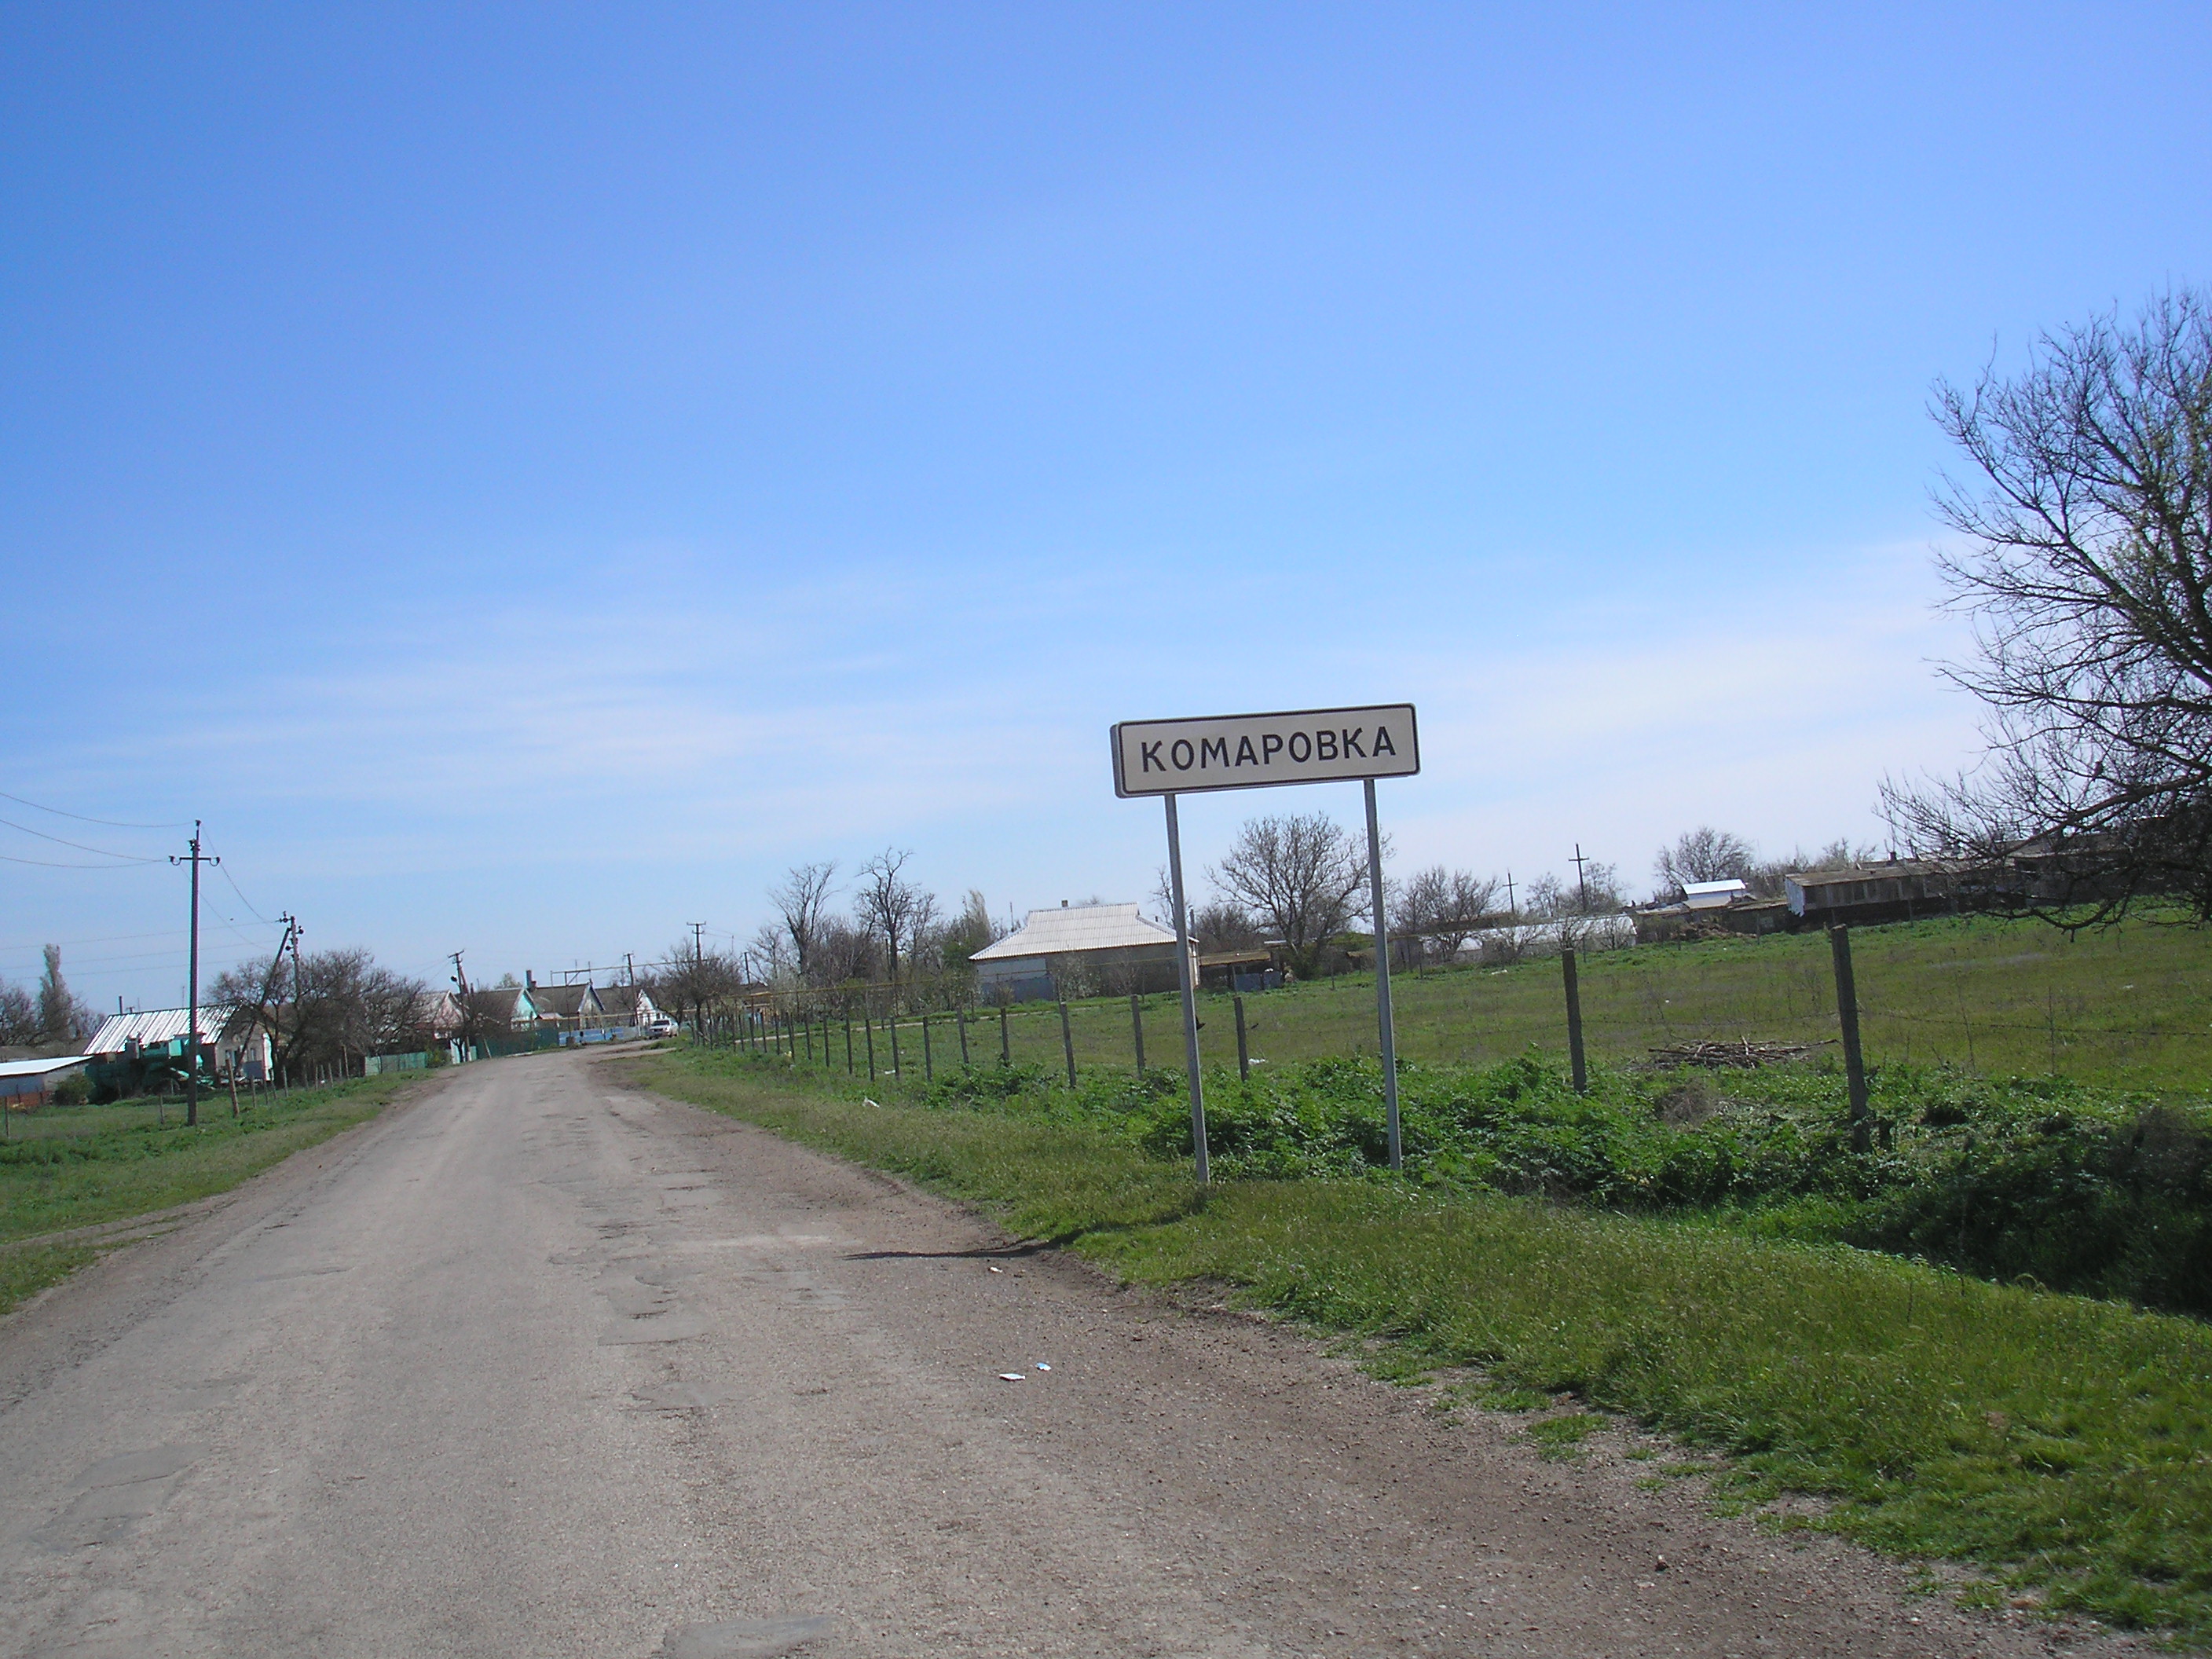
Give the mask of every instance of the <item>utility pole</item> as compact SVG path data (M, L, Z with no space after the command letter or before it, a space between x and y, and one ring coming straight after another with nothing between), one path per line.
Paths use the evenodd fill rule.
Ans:
M690 923L695 935L695 973L693 977L694 1018L692 1039L696 1044L700 1039L704 1020L702 973L699 971L703 966L703 922Z
M170 855L172 866L182 863L191 866L190 975L188 984L188 1019L185 1040L188 1079L186 1127L197 1127L198 1089L198 1034L197 1025L197 1001L198 957L198 912L199 867L203 863L219 864L219 858L203 854L201 848L201 821L196 819L187 855Z
M1505 883L1508 891L1508 906L1507 914L1510 922L1517 925L1517 908L1515 896L1515 884L1509 867L1505 873Z
M295 919L288 913L281 913L278 920L285 928L272 957L257 999L255 1015L258 1021L265 1022L270 1047L271 1066L264 1069L273 1071L276 1040L282 1035L269 1000L276 978L281 969L286 950L291 944L297 924ZM274 1083L273 1077L264 1075L262 1080L265 1087Z
M291 1053L288 1054L285 1069L289 1079L293 1070L292 1065L305 1030L304 998L304 979L300 951L300 940L303 931L295 919L291 921L290 943L294 972L295 989L294 1002L295 1033Z
M626 972L626 984L632 988L635 987L634 957L633 953L625 951Z
M1582 914L1588 915L1589 911L1589 902L1586 878L1585 866L1591 861L1584 857L1577 842L1572 861L1577 868Z

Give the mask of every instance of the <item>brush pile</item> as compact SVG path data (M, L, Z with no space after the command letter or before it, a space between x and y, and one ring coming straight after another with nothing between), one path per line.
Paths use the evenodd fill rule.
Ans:
M1751 1069L1799 1058L1810 1051L1810 1045L1774 1042L1756 1042L1745 1039L1734 1042L1704 1041L1674 1043L1650 1049L1654 1065L1664 1067L1696 1066L1712 1068Z

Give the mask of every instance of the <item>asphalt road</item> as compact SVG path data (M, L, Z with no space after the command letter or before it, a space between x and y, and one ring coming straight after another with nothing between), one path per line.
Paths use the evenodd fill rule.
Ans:
M1907 1572L1827 1540L1793 1547L1745 1520L1719 1520L1687 1481L1647 1492L1619 1433L1575 1464L1544 1462L1507 1419L1437 1411L1432 1394L1377 1384L1295 1334L1239 1316L1116 1290L1076 1262L1021 1250L953 1208L714 1115L635 1092L605 1060L544 1055L465 1068L161 1237L128 1248L0 1325L0 1655L731 1656L1439 1654L1988 1655L2118 1650L2119 1642L1906 1596Z

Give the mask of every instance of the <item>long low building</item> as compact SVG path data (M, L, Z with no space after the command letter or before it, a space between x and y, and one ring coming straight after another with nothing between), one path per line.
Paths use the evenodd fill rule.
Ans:
M1064 903L1059 908L1030 911L1022 928L972 955L978 997L991 1003L1038 1000L1101 993L1121 994L1169 990L1179 986L1174 932L1143 918L1136 903L1072 907ZM1198 969L1195 949L1190 953L1194 984Z
M23 1111L48 1103L63 1079L82 1072L88 1062L82 1054L0 1061L0 1108Z

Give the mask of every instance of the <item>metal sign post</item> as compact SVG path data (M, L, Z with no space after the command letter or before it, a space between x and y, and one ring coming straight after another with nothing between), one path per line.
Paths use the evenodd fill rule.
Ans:
M1111 732L1115 793L1125 799L1158 794L1164 804L1197 1179L1203 1184L1209 1176L1193 966L1177 816L1178 793L1332 781L1361 781L1364 793L1370 898L1376 957L1377 1015L1383 1069L1390 1167L1403 1167L1385 904L1375 782L1380 777L1414 775L1419 769L1416 716L1411 703L1116 724Z
M1402 1147L1395 1048L1395 1026L1391 992L1386 911L1375 784L1371 777L1363 781L1369 857L1369 867L1377 983L1377 1014L1385 1097L1389 1164L1394 1170L1402 1170Z
M1197 1181L1203 1185L1211 1180L1197 1031L1194 984L1188 932L1176 794L1168 792L1164 797L1182 1009L1185 1032L1187 1071Z

